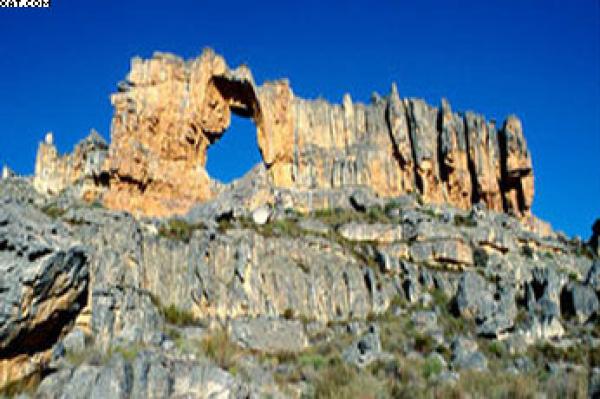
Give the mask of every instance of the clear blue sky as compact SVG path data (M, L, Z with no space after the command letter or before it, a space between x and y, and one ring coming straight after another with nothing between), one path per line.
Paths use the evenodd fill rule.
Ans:
M447 96L455 110L473 109L499 121L512 112L522 117L536 172L535 213L559 229L588 238L593 220L600 215L600 8L598 0L426 1L329 2L321 1L180 1L54 0L51 9L0 10L0 161L23 173L32 173L37 144L47 130L54 131L59 151L66 152L94 126L108 139L111 116L109 95L128 71L131 56L149 57L154 50L174 52L187 58L197 56L205 46L214 47L232 66L245 61L251 68L257 81L288 76L296 94L310 98L321 96L338 103L346 91L356 100L367 102L372 91L387 94L392 81L396 81L402 96L422 97L434 105ZM237 119L222 141L209 151L208 170L223 181L242 174L259 160L252 123Z

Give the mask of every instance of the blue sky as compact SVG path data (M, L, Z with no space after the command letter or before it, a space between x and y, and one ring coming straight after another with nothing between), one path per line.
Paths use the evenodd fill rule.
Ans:
M21 173L32 173L37 145L46 131L54 131L59 151L66 152L93 127L109 139L111 114L109 97L128 70L131 56L149 57L154 50L171 51L187 58L197 56L206 45L224 55L231 66L245 61L251 68L257 82L280 77L289 77L295 94L310 98L321 96L338 103L346 91L357 101L367 101L374 90L386 95L392 81L396 81L401 95L425 98L431 104L439 104L441 97L447 97L456 111L474 110L501 121L510 113L520 115L533 158L536 176L535 213L558 229L588 238L593 220L600 215L600 6L598 0L416 1L343 2L305 1L250 2L182 1L53 0L51 9L0 10L0 160ZM224 180L241 175L260 159L251 122L236 119L222 141L209 151L208 172Z

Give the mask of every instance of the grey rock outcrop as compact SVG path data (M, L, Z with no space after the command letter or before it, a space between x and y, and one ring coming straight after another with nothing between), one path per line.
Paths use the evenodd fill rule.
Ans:
M453 341L451 346L452 354L451 363L453 368L459 370L470 370L483 371L487 369L488 362L485 356L478 350L478 346L476 342L463 337L459 337Z
M74 239L64 225L54 222L44 214L32 208L4 200L0 205L0 356L0 386L24 378L38 371L40 366L49 359L52 347L59 337L68 331L87 302L89 282L89 252Z
M353 342L351 346L344 351L343 356L346 362L353 364L359 367L365 367L382 356L382 350L378 326L374 325L370 325L367 332L361 337Z
M288 320L258 318L254 319L236 319L231 322L231 336L233 340L243 347L267 353L290 352L299 352L307 347L308 341L302 323L296 320Z

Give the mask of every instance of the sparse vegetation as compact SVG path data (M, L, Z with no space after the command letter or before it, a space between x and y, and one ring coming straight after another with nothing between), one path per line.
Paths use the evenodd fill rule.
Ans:
M323 209L315 210L311 215L316 218L329 225L336 227L343 224L351 221L355 221L359 219L361 214L352 211L335 208L327 208Z
M217 329L212 331L203 338L201 342L201 350L204 355L215 362L220 367L226 370L231 369L235 364L236 359L243 350L233 343L231 341L227 332L223 329Z
M41 208L41 211L47 215L48 216L54 219L58 218L62 216L66 213L66 210L60 207L56 204L52 203L45 206Z
M195 324L196 320L192 313L186 310L179 308L172 304L171 305L161 308L161 313L167 322L180 326L191 325Z
M371 223L381 222L382 223L388 223L389 219L382 208L377 206L373 207L371 207L367 210L366 214L367 220Z
M431 377L439 375L443 371L443 366L441 362L438 358L434 357L428 357L424 362L422 366L422 374L425 379L430 379Z
M457 213L454 217L454 222L455 226L460 227L475 227L477 226L477 222L471 217L458 214Z
M194 230L205 228L205 226L201 224L191 224L182 219L174 218L169 220L168 220L166 224L160 227L158 232L160 237L164 237L170 239L177 240L185 242L189 242Z
M173 304L164 305L156 295L149 293L150 298L155 307L157 308L163 318L169 323L178 326L182 326L198 324L194 315L188 310L182 309Z
M341 359L336 357L329 360L327 364L320 369L314 380L314 391L315 397L322 398L359 398L376 397L381 396L384 392L384 386L366 371L360 371L353 367L344 363Z

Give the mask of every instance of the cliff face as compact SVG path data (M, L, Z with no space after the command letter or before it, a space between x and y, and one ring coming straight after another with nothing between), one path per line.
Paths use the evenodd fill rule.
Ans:
M104 200L108 207L146 215L185 214L195 202L208 200L216 195L215 185L205 170L207 148L224 134L230 123L231 112L254 119L257 129L257 140L272 186L302 191L368 186L381 197L392 197L417 191L427 203L448 203L465 210L482 201L489 209L508 212L520 217L529 215L534 191L531 159L519 119L510 115L499 130L482 116L471 112L455 113L445 99L438 109L418 99L401 99L395 84L387 97L374 96L370 104L354 103L349 95L344 96L342 104L330 104L322 100L308 100L296 97L285 80L256 85L249 70L244 66L231 70L222 57L207 49L199 58L186 62L172 55L158 53L148 60L134 59L128 76L112 99L115 110L112 127L112 142L107 166L110 176L110 190Z

